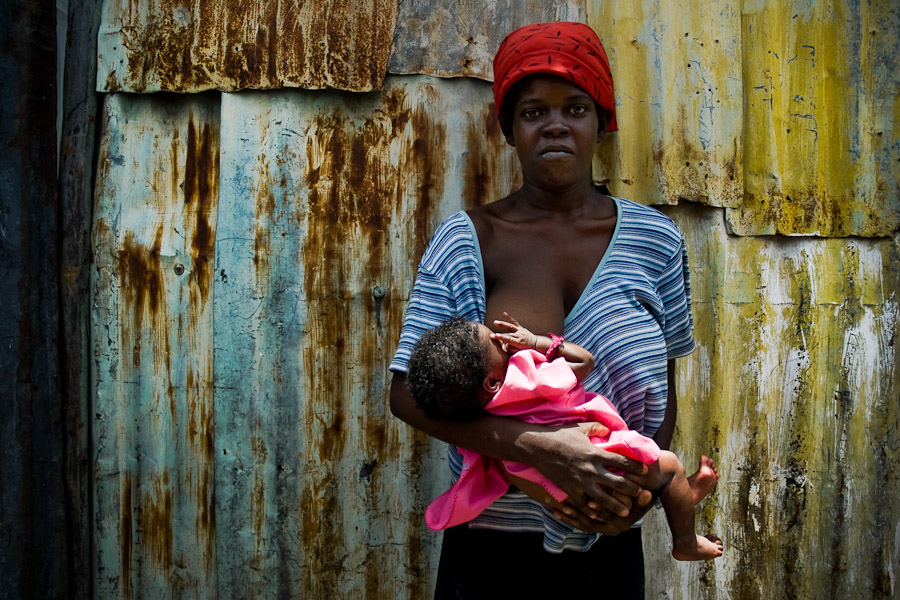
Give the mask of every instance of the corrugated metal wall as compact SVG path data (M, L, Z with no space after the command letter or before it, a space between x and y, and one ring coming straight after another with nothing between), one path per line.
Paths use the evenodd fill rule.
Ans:
M14 0L0 4L0 72L4 84L0 89L0 574L0 598L62 597L68 584L66 490L63 477L63 415L58 402L60 365L58 342L59 320L58 255L54 241L59 221L54 167L57 159L56 106L56 6L52 3L36 3Z
M90 326L93 584L98 597L428 597L439 538L425 528L420 512L444 486L443 447L392 418L387 409L387 372L419 257L437 223L451 212L498 198L516 185L516 159L502 142L490 108L490 60L504 33L527 22L562 19L590 22L611 52L621 127L598 151L596 172L616 194L665 207L688 238L698 350L679 364L679 417L675 449L689 465L705 452L717 461L722 477L717 492L701 506L701 525L724 538L726 555L710 564L680 564L670 559L664 520L654 513L645 528L649 598L897 597L900 507L898 456L900 230L900 8L888 0L847 5L823 0L756 2L365 2L224 3L105 0L99 27L97 88L105 94L94 212Z

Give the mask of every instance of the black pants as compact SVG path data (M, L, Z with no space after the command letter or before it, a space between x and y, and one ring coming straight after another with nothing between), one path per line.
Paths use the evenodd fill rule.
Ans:
M464 524L445 530L434 599L438 600L457 599L476 600L482 598L494 600L519 596L523 598L559 597L583 600L591 598L623 600L644 600L644 570L640 528L635 528L616 536L603 536L586 552L565 551L560 554L547 553L542 547L543 535L539 533L511 533L469 528Z

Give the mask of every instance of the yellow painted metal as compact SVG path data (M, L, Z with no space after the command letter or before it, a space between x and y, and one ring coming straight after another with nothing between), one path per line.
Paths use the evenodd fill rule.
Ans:
M597 31L609 54L616 92L618 132L609 134L599 150L596 168L599 179L607 179L612 193L647 204L675 204L681 199L717 206L740 206L742 197L742 155L741 38L738 2L723 0L701 3L681 0L633 2L589 2L588 22Z
M698 530L723 537L725 556L706 564L675 563L669 555L667 526L661 515L652 515L644 532L648 569L648 596L659 594L674 598L895 598L899 588L895 571L899 556L900 442L900 354L895 350L900 334L900 238L865 240L736 237L728 234L721 211L686 206L667 209L686 234L690 260L697 347L693 355L678 361L678 426L673 447L690 470L704 453L715 460L722 476L717 490L698 507Z
M900 227L900 50L900 11L893 0L851 3L839 1L779 0L744 2L742 18L745 111L744 158L745 189L743 205L729 212L729 223L735 233L742 235L773 234L837 236L888 236Z
M809 0L680 2L589 3L588 18L607 46L615 79L620 131L609 136L598 154L597 169L601 179L609 179L612 192L649 204L675 204L681 199L727 208L729 227L738 235L886 236L900 228L900 35L900 12L890 0L856 3Z

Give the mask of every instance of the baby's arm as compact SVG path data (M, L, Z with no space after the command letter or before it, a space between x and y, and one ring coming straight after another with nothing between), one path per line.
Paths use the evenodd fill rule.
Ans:
M508 332L493 333L491 337L516 350L527 349L533 349L546 354L553 342L549 336L536 335L521 325L509 313L503 312L504 317L509 321L494 320L494 325L500 328L507 329ZM563 357L576 376L578 381L582 381L591 371L594 366L594 357L589 351L571 342L566 341L559 345L557 351L559 356Z

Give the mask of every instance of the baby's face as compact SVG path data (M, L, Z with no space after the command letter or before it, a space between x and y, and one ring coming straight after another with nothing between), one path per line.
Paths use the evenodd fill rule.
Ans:
M491 339L492 330L482 324L478 324L479 334L484 344L487 351L488 369L488 376L498 378L502 380L505 375L510 356L501 342Z

